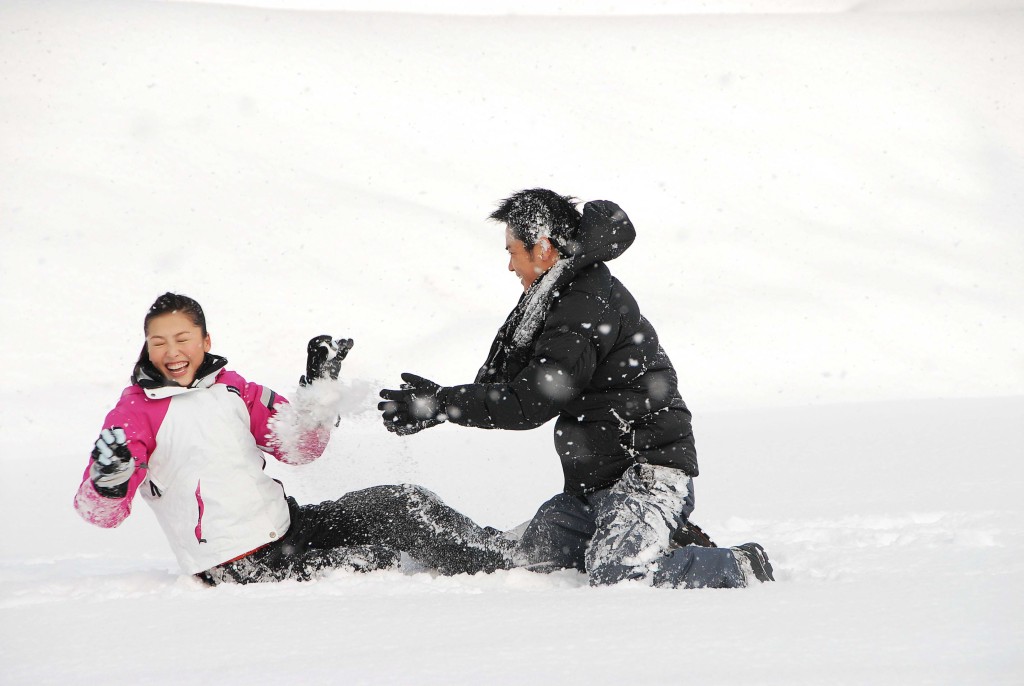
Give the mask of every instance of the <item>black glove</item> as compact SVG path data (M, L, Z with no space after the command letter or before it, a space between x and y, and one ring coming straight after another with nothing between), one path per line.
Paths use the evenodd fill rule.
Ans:
M404 381L399 390L383 389L379 395L385 400L377 405L382 414L383 422L388 431L401 435L410 435L442 423L447 419L438 396L441 387L434 382L410 373L403 373L400 378Z
M352 339L340 339L334 340L328 335L321 335L311 339L307 346L307 357L306 374L300 377L299 384L305 386L318 379L326 378L337 379L339 375L341 363L355 343Z
M123 497L127 492L127 483L133 471L134 459L127 446L126 434L122 427L112 427L101 431L91 455L90 478L101 494L113 497Z

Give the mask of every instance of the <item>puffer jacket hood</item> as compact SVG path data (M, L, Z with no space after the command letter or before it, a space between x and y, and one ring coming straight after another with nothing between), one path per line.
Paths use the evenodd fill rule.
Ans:
M574 274L595 263L608 261L617 258L631 246L636 236L635 228L626 214L615 202L604 200L588 201L584 206L579 230L576 240L570 241L566 250L572 263L571 272Z

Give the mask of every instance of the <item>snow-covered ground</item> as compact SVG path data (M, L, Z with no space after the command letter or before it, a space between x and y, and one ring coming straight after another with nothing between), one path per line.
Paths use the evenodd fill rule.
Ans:
M287 9L128 0L23 2L0 3L0 359L5 360L0 406L0 683L554 683L1021 683L1024 679L1024 226L1024 9L1008 1L657 2L623 3L500 4L494 13L451 1L414 15L411 2L309 1ZM722 543L763 542L780 582L743 591L669 591L629 585L592 590L576 572L443 578L424 573L338 574L315 583L208 589L179 576L154 519L142 504L119 530L98 530L80 521L70 504L100 422L125 383L140 344L144 309L164 289L186 292L204 303L217 351L244 375L288 394L302 370L306 339L324 331L357 339L346 368L354 405L322 460L306 467L269 466L301 502L377 483L420 482L483 524L510 528L562 485L548 427L521 434L442 427L402 440L383 431L373 408L375 391L409 370L448 384L469 380L517 295L500 228L483 220L502 196L533 185L620 203L638 227L638 241L611 268L634 292L680 372L682 394L694 411L700 461L695 518Z

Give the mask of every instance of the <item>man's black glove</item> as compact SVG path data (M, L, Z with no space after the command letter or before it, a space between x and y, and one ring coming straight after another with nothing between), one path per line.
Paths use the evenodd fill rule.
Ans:
M307 357L306 374L300 377L299 384L305 386L318 379L326 378L337 379L339 375L341 363L355 343L352 339L340 339L334 340L328 335L321 335L311 339L307 346Z
M441 387L434 382L410 373L403 373L400 378L404 381L399 390L383 389L379 395L385 400L377 405L382 414L383 422L388 431L404 436L416 433L444 422L447 418L438 396Z
M90 478L99 492L110 497L123 497L127 492L127 483L133 473L134 459L127 445L126 433L122 427L112 427L101 431L91 455Z

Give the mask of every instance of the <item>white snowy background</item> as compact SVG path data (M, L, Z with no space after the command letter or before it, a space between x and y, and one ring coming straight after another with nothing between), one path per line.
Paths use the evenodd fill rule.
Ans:
M574 2L253 2L254 7L131 0L4 0L0 10L0 455L0 684L365 683L1020 684L1024 673L1024 7L1012 0L842 0ZM80 521L70 505L98 428L126 381L142 340L141 317L159 292L184 291L205 305L216 351L244 375L289 395L303 368L307 338L325 332L356 338L346 371L354 404L322 460L306 467L269 466L302 503L378 483L420 482L484 525L513 528L562 487L549 431L489 432L443 426L403 440L384 432L374 408L376 390L409 370L446 384L469 381L518 293L498 226L483 220L502 196L534 186L619 202L637 225L638 241L610 268L633 291L680 373L682 394L693 411L701 467L695 516L723 545L759 540L773 559L779 583L738 591L672 591L629 585L592 590L575 571L542 576L523 571L444 578L425 573L335 574L319 582L208 589L180 575L153 517L142 503L119 530L99 530Z

